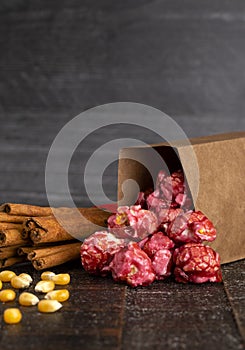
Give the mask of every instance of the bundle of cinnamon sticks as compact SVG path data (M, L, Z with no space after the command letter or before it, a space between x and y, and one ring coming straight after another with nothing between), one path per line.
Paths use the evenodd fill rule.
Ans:
M57 208L43 207L24 204L5 203L0 206L0 268L3 268L30 260L35 269L40 270L55 266L80 257L80 248L82 240L101 227L106 227L108 218L110 213L98 208L81 208L77 209L65 208Z

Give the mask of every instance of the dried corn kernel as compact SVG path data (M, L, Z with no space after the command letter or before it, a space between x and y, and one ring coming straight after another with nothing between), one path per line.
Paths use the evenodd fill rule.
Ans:
M35 295L31 293L27 292L24 292L20 294L19 299L19 304L25 306L29 306L36 305L39 301L38 297Z
M62 307L62 304L56 300L40 300L38 304L38 310L41 312L46 313L50 313L54 312L58 310Z
M52 277L52 282L53 280L56 285L65 285L70 283L70 276L67 272L66 274L58 274Z
M55 275L55 273L50 271L46 271L41 274L41 279L44 280L52 280L52 279Z
M25 278L18 276L14 276L11 280L11 284L13 288L19 289L26 288L30 286L30 281L29 281Z
M14 291L10 289L5 289L0 291L0 301L2 302L6 302L13 301L15 299L16 295L15 291Z
M56 300L60 302L63 302L69 299L69 291L66 289L61 289L59 290L54 290L47 293L44 298L48 300Z
M10 282L13 277L17 275L12 271L8 270L4 270L0 272L0 280L3 282Z
M44 281L42 280L37 283L35 287L35 291L38 292L47 293L51 291L55 288L55 283L52 281Z
M32 283L33 279L32 278L29 274L25 273L22 273L18 276L20 277L27 280L28 282Z
M15 324L20 322L22 318L22 315L19 309L17 308L9 308L5 310L3 316L5 323L11 324Z
M0 281L0 288L1 290L3 285L1 279Z

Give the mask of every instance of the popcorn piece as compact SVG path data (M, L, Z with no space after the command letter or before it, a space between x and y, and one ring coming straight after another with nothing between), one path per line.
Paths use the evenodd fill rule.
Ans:
M151 209L167 208L190 207L191 203L190 199L187 194L187 189L185 185L183 172L181 170L174 172L169 176L163 169L158 174L156 185L156 190L152 194L148 196L147 200L148 208Z
M133 287L140 286L145 286L151 284L155 278L155 274L152 267L151 260L144 251L140 249L140 248L136 242L130 242L128 246L122 249L114 255L114 257L109 266L112 273L113 278L117 281L123 281L127 283Z
M152 266L154 271L156 275L156 280L162 280L171 275L172 261L172 253L170 250L166 249L159 249L154 255L152 259Z
M157 214L160 225L159 228L167 232L168 227L170 223L176 219L176 217L185 212L180 208L170 208L168 209L160 208Z
M137 240L142 239L152 233L156 231L158 227L158 220L156 214L148 210L142 209L140 205L129 206L131 207L125 206L119 207L116 214L111 216L108 220L108 225L110 230L118 237L126 237Z
M85 270L91 273L98 274L106 274L108 271L108 266L114 255L117 252L122 248L126 246L127 242L126 240L117 238L113 234L106 231L99 231L94 233L85 239L81 247L81 261L83 266Z
M194 243L200 243L204 241L213 241L216 237L216 230L213 225L211 221L200 211L189 211L176 217L176 219L170 223L167 229L167 234L174 242L189 243L193 242Z
M151 189L149 189L143 192L139 192L137 199L135 203L135 205L140 205L142 209L148 209L147 200L148 196L154 191Z
M185 283L188 282L199 283L203 283L208 281L213 282L222 282L222 277L220 265L220 258L218 253L214 251L211 247L202 245L201 243L188 243L176 249L173 255L173 259L175 266L174 273L176 281Z
M171 274L172 260L172 255L174 246L174 242L170 239L162 232L157 232L150 236L147 240L145 239L142 245L142 250L144 250L151 259L153 269L156 275L156 279L161 280L167 277Z
M161 232L157 232L152 235L147 239L142 247L142 251L143 249L149 257L152 258L155 254L158 251L164 249L170 250L174 248L174 242L168 237Z

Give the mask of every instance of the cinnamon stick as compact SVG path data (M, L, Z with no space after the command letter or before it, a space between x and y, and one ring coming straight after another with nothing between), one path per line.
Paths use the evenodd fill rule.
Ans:
M98 208L59 208L41 207L23 204L6 203L0 206L0 268L8 266L25 261L30 260L35 268L39 270L50 267L62 264L66 262L80 257L80 253L81 241L90 234L97 230L107 226L107 220L111 213ZM28 243L27 238L35 247L27 247ZM76 237L76 243L73 242ZM79 215L78 211L83 214Z
M21 235L22 239L26 241L30 238L30 234L31 230L36 228L35 224L33 223L32 223L31 219L27 219L23 224L22 231L21 230Z
M6 203L5 203L0 206L0 212L2 212L6 213L10 215L24 216L28 217L35 216L43 216L52 215L52 208L48 207L43 207L30 205L26 204Z
M0 259L0 268L3 268L14 265L18 263L21 263L26 261L26 258L21 256L22 257L18 256L14 256L16 257L12 257L4 259Z
M1 230L0 233L0 246L5 246L21 244L26 244L26 240L23 239L21 233L21 231L16 229L8 229L4 230Z
M55 266L62 264L66 262L80 258L80 251L81 243L76 243L68 245L70 246L69 248L67 244L65 251L62 246L60 246L60 250L55 250L57 251L47 255L37 257L33 259L32 258L32 263L35 269L40 270L41 270Z
M17 251L20 246L21 245L13 245L15 246L1 247L0 250L0 257L1 261L3 259L12 257L17 256Z
M28 219L24 224L22 232L22 238L26 239L29 236L33 244L41 244L49 242L53 242L71 240L75 238L81 240L82 240L97 229L101 229L101 226L105 227L110 213L97 208L85 208L79 210L82 215L77 216L77 212L73 210L66 210L64 215L61 215L58 222L55 217L47 216L49 217L37 217Z
M16 229L21 231L23 227L23 225L18 223L4 222L0 222L0 231L5 230L12 229Z
M63 241L72 240L74 239L74 237L67 233L59 224L54 218L48 218L48 221L44 216L43 218L39 218L39 220L36 218L29 219L26 224L27 226L30 225L30 230L25 230L22 232L28 232L29 233L29 237L32 243L35 244L41 244L49 242ZM37 225L35 226L37 227L33 227L33 224ZM45 229L41 228L44 227Z
M36 259L50 255L54 255L58 253L62 255L64 251L72 251L72 248L76 250L79 246L79 250L81 246L81 242L74 242L76 243L64 244L56 246L52 246L37 248L32 248L32 250L27 254L27 258L28 260L32 260Z
M26 258L28 254L33 251L33 247L30 247L22 246L18 248L17 251L17 255L20 256L26 256Z
M101 209L95 207L89 208L73 208L61 207L57 208L36 206L25 204L7 203L3 203L5 204L0 205L0 213L7 213L8 215L19 216L24 216L28 218L31 217L38 217L58 215L71 215L78 210L84 216L88 215L91 220L91 213L101 212L108 213L107 217L112 214ZM96 216L92 214L92 218L95 220L94 223L98 223L97 222ZM100 223L101 218L98 218Z
M10 215L4 212L0 212L0 222L3 223L14 223L21 224L26 220L28 219L28 216L14 215Z

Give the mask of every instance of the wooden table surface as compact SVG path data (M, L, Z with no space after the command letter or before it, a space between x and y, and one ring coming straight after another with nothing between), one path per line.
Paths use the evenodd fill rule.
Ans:
M36 307L21 307L23 318L21 323L17 325L6 325L1 319L0 344L2 349L10 350L17 349L68 349L160 349L244 349L245 301L244 299L245 291L244 274L245 260L222 266L223 276L223 283L208 283L200 285L188 284L180 284L170 279L164 282L158 281L147 287L132 288L123 284L116 283L109 277L95 277L87 274L81 267L80 261L76 261L51 269L56 273L68 271L71 275L71 282L68 287L70 294L70 299L63 303L63 308L53 314L42 314L38 312ZM36 271L29 264L23 264L12 269L18 273L27 272L33 276L34 282L28 290L33 291L34 285L40 278L40 272ZM17 301L0 305L0 315L7 306L17 305Z

